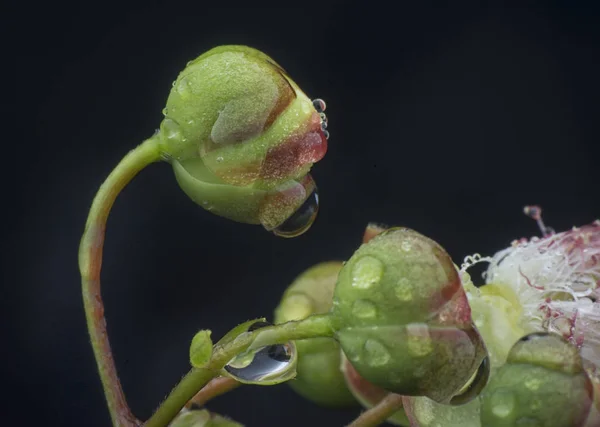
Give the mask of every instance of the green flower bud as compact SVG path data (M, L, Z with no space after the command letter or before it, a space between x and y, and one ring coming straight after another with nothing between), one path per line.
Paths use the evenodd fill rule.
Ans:
M485 347L479 333L472 324L470 308L457 271L451 259L440 245L415 231L403 228L394 228L377 235L359 248L341 270L335 290L332 314L336 317L338 329L337 336L344 352L358 373L371 383L398 394L412 396L426 396L438 402L457 404L464 403L473 398L486 382L489 371Z
M283 235L303 232L315 218L317 206L316 186L308 174L313 164L324 156L327 148L326 116L323 112L324 103L318 99L314 105L280 66L264 53L245 46L221 46L207 52L188 64L174 83L164 111L165 117L160 127L161 150L172 162L177 180L186 194L202 207L218 215L240 222L262 225L277 232L277 228L284 225ZM284 222L295 215L300 216L285 227Z
M341 358L340 346L334 339L321 337L296 341L298 356L297 374L296 378L288 383L296 392L307 399L324 406L346 406L357 403L346 387L343 375L340 370ZM331 308L334 288L338 274L342 266L341 262L333 261L319 264L310 268L297 277L285 292L279 305L275 311L275 323L284 323L288 321L304 319L312 314L327 313Z
M588 416L593 396L593 386L583 367L581 356L576 348L558 335L546 333L535 333L526 336L516 343L509 353L506 364L492 377L482 396L481 417L482 425L487 427L530 426L548 427L583 426Z

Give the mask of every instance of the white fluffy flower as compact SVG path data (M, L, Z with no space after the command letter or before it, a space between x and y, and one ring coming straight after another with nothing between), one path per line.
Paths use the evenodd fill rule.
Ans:
M525 329L544 330L560 334L580 349L581 354L589 368L595 371L600 365L600 221L596 221L592 224L559 233L554 233L545 228L537 212L535 218L541 226L544 237L518 240L509 247L495 254L492 258L486 274L486 282L509 286L517 296L522 306L521 321Z

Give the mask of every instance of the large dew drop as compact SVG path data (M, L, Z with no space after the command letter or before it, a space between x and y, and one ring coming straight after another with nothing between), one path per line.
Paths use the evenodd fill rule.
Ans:
M311 227L315 220L319 209L319 199L317 190L316 188L304 202L291 216L280 225L273 230L274 234L280 237L290 238L298 236L306 232Z
M249 350L237 356L228 363L224 368L223 374L236 380L240 383L262 385L271 385L281 383L292 379L296 376L297 356L296 346L293 341L285 344L277 344ZM248 331L252 331L262 327L271 325L265 322L257 322L257 324L251 326Z

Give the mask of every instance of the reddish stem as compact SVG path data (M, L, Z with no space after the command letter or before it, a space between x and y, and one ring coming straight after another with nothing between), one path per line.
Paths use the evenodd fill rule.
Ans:
M102 253L107 219L112 206L117 196L132 178L147 165L160 159L158 140L151 138L126 155L101 186L92 204L80 246L79 255L79 264L82 281L82 293L87 323L91 342L105 394L113 425L117 427L135 427L141 424L133 415L128 405L119 380L109 341L104 314L104 307L101 295L100 273L102 262Z
M202 407L210 400L236 388L242 384L229 377L217 377L212 380L205 386L186 404L186 408L190 409L194 404Z

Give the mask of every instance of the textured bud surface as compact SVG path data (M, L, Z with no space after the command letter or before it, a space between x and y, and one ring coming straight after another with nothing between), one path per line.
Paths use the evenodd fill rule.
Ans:
M481 418L482 425L493 427L521 425L537 425L546 427L583 426L588 416L593 396L593 387L591 381L582 368L582 361L577 349L557 334L536 333L526 336L514 345L507 359L507 363L496 372L482 395Z
M474 375L485 356L485 349L481 338L471 322L470 308L457 271L451 259L440 245L428 238L410 229L394 228L379 234L360 247L346 264L340 273L335 291L333 312L340 326L337 336L345 354L362 377L385 389L403 395L424 395L440 402L449 402Z
M171 161L179 185L190 198L205 209L221 216L240 222L259 224L283 237L293 237L307 230L314 220L318 207L316 187L308 174L313 164L323 157L327 149L326 117L289 77L283 69L264 53L245 46L223 46L211 50L188 64L174 83L164 110L165 118L161 124L159 136L163 155ZM283 224L298 212L291 224Z

